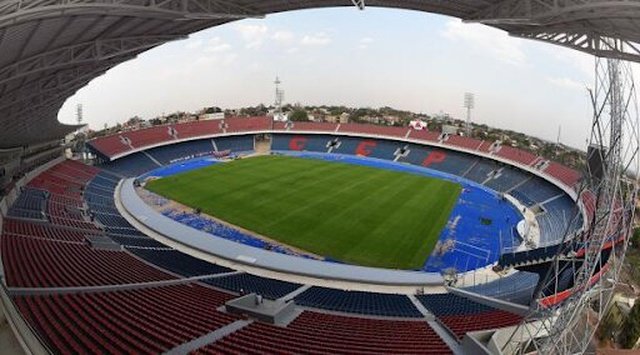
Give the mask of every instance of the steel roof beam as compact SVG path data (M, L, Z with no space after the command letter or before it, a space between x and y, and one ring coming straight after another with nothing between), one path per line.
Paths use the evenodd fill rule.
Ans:
M32 57L26 58L6 67L0 68L0 85L12 80L44 71L89 63L102 61L132 53L137 53L171 41L186 38L186 36L178 35L163 35L159 36L147 36L97 40L82 43L53 50Z
M4 27L27 21L46 18L76 15L115 15L154 18L172 20L232 20L248 18L263 18L264 14L256 12L251 9L238 5L231 1L217 0L130 0L94 0L90 1L80 0L13 0L0 3L0 27Z
M502 0L463 19L467 22L476 22L499 27L509 32L511 36L542 41L570 48L601 57L606 57L640 62L640 53L639 49L640 33L634 22L640 21L640 1L616 0ZM615 43L609 47L604 43ZM626 23L627 19L630 23L625 27Z
M526 25L539 26L573 22L582 20L612 18L610 19L635 17L640 16L640 2L623 0L507 0L502 0L463 19L469 22L478 22L491 25Z
M587 53L599 57L613 58L630 61L640 62L640 45L634 42L620 39L615 39L588 32L550 32L549 31L515 31L510 33L512 36L546 42L562 46Z
M112 67L120 63L120 60L114 60L92 65L87 65L57 72L27 85L21 86L19 90L16 90L0 98L0 111L5 117L10 116L19 116L21 112L21 108L28 107L33 108L50 99L55 99L63 102L66 97L85 85L94 78L102 74Z

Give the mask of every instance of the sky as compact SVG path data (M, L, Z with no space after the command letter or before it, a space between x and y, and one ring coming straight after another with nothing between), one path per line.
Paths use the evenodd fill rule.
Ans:
M592 115L587 87L593 87L594 58L576 51L540 42L509 37L505 32L477 24L466 24L455 18L403 10L367 8L364 12L351 8L296 11L268 16L264 19L243 20L193 34L188 39L170 43L141 54L138 58L119 65L93 81L66 102L59 115L61 122L75 123L76 105L83 104L85 122L94 129L124 121L136 114L146 119L177 111L193 111L209 106L233 108L274 102L274 78L279 75L285 92L285 103L308 105L340 105L375 108L385 106L431 114L445 112L463 120L466 114L463 105L464 92L474 92L477 105L472 114L474 122L517 131L555 142L561 125L561 142L585 149Z

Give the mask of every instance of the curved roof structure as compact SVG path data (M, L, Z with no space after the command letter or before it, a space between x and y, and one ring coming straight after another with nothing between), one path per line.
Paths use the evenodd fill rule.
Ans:
M78 127L59 124L57 114L65 100L90 81L114 66L135 57L140 53L169 41L185 38L188 34L239 19L263 17L268 14L299 9L342 6L356 6L362 9L366 6L401 8L453 16L467 21L482 23L502 29L515 36L540 40L577 49L594 55L640 61L640 0L412 0L2 0L0 4L0 148L8 148L57 139Z

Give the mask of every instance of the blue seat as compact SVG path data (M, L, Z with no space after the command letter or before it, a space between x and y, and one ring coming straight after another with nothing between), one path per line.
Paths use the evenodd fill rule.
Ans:
M484 305L463 297L449 293L443 294L428 294L416 296L420 303L431 312L438 317L456 315L469 315L493 311L495 310L495 308Z
M481 184L490 177L490 174L494 171L498 169L498 165L494 162L489 160L483 159L479 159L472 169L467 172L463 177Z
M511 192L516 198L523 197L527 200L527 205L532 205L531 202L535 204L544 202L563 193L560 189L548 182L536 177L532 177L531 179Z
M295 150L314 152L325 152L329 151L327 145L332 139L336 138L326 135L302 135L280 134L274 134L272 137L272 150L277 151L288 151L292 150L292 146L299 147Z
M528 174L515 168L505 166L497 170L492 179L488 181L485 185L488 187L501 192L505 192L513 188L524 181L529 178Z
M167 165L178 161L213 154L214 148L211 139L204 139L206 140L189 141L151 149L146 152L163 164Z
M176 250L156 249L127 248L130 252L152 264L169 271L187 277L225 273L234 271L225 267L207 262Z
M113 161L104 163L100 167L107 170L126 177L134 177L159 167L160 166L143 153L135 153Z
M301 284L294 283L272 279L242 273L233 275L202 280L206 283L223 289L224 289L239 293L255 293L263 296L269 299L276 299L284 296L292 292L302 286Z
M524 271L519 271L511 275L486 283L463 288L467 291L519 304L528 305L532 299L535 289L540 278L538 274Z
M411 301L405 295L393 294L386 294L355 291L348 291L319 287L312 287L296 297L295 302L299 305L335 311L368 315L386 316L395 317L412 317L414 318L423 316L415 307Z
M559 243L567 233L572 234L576 232L581 228L583 220L582 215L575 203L567 194L563 196L547 203L543 205L545 212L537 215L536 218L540 227L541 245L550 245Z
M254 150L254 139L252 135L246 136L237 136L225 137L217 138L213 139L219 151L230 150L233 152L245 152Z

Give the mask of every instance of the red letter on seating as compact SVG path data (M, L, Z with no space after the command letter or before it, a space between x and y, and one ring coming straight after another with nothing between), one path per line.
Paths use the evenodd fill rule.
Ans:
M289 146L290 150L297 151L301 151L305 148L307 140L307 138L301 137L292 137L289 143Z
M435 150L430 153L430 154L426 156L422 163L423 166L427 167L433 164L442 162L446 159L446 155L443 151Z
M378 144L374 141L368 140L367 141L363 141L357 146L356 151L356 155L367 156L368 156L372 153L372 149L376 147L377 145Z

